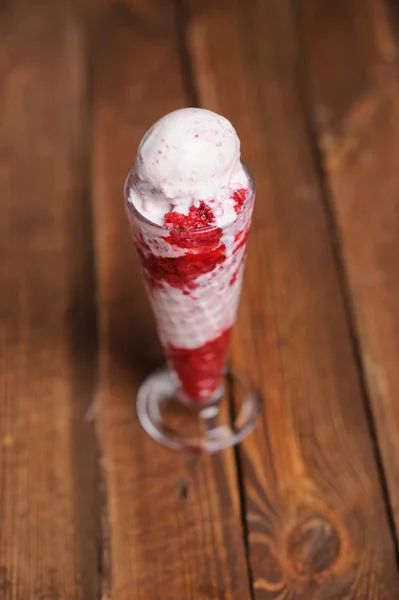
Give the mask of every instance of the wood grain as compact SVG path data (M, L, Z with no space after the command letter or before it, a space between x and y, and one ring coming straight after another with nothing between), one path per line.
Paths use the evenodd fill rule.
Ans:
M147 127L165 113L187 103L179 64L173 16L161 35L159 28L142 30L126 12L126 7L103 5L100 11L98 2L91 12L92 55L94 63L93 172L99 293L101 352L99 425L108 502L111 561L108 590L112 600L161 598L167 600L218 598L244 600L250 597L240 518L240 507L233 452L193 462L183 455L170 452L155 444L141 428L136 417L135 399L139 384L161 359L148 303L144 293L123 207L123 188L124 180L133 162L138 144Z
M395 60L396 48L391 36L388 19L383 0L369 0L365 3L361 0L328 0L321 2L314 0L306 0L302 2L295 2L300 23L300 31L311 59L312 77L312 87L315 101L314 108L314 117L320 128L326 135L322 140L324 144L328 144L331 134L345 134L348 114L371 93L377 83L385 77L390 64Z
M327 124L316 123L319 141L329 136L330 142L327 146L320 144L324 151L323 158L331 194L331 203L342 243L341 248L349 295L356 326L369 394L385 471L396 528L399 534L399 422L397 365L399 360L399 287L398 268L399 246L399 181L397 173L397 162L399 151L399 90L394 59L393 66L364 96L355 88L353 105L341 117L346 126L341 135L336 135ZM327 103L332 101L320 82L316 58L311 46L307 42L305 59L308 63L313 107L317 104L322 92ZM364 12L373 25L368 38L372 45L387 19L383 3L375 0L368 4L368 11L358 8L358 12ZM300 17L306 42L313 37L313 27L306 10ZM388 27L385 35L386 45L395 45ZM335 86L341 75L339 71L333 74L331 85ZM357 54L361 52L359 40L354 40ZM379 53L380 65L385 65L384 54ZM335 31L335 38L341 40L342 32ZM348 68L348 77L353 79L353 72ZM380 20L371 18L377 13L381 15Z
M246 370L264 395L264 414L254 434L243 444L242 457L250 557L256 599L299 599L378 598L391 599L399 594L397 566L364 406L364 398L351 340L330 230L331 224L324 205L301 92L301 70L295 13L289 0L274 0L245 2L214 0L193 11L188 36L202 105L226 114L235 124L243 141L244 158L253 169L259 187L241 310L233 348L234 364ZM352 101L353 92L343 82L339 97L332 105L340 115ZM361 65L371 59L362 55L354 61L360 86L370 87L367 72ZM348 9L328 2L329 9L338 13ZM375 49L367 49L374 58Z
M84 136L87 110L82 33L70 2L43 0L33 3L15 0L2 4L0 15L0 203L1 207L0 234L0 347L0 597L8 600L57 599L97 599L99 587L97 564L98 539L96 453L92 428L83 418L93 395L95 358L95 337L92 281L90 228L88 215L87 146Z

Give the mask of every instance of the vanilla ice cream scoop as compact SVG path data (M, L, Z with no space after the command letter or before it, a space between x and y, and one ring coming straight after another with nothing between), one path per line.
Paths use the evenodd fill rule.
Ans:
M141 214L154 223L163 225L164 215L172 210L187 214L191 206L202 200L207 201L212 208L218 226L224 226L235 219L234 200L230 197L234 191L247 186L247 176L240 162L240 141L233 126L226 118L208 110L196 108L184 108L168 114L155 123L147 132L140 143L135 163L133 184L130 189L129 200Z

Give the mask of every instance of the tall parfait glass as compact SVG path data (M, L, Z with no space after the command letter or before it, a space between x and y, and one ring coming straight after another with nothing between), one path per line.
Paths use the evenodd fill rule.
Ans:
M129 198L135 183L135 170L131 171L125 185L125 208L135 246L137 250L148 295L153 309L158 333L166 358L167 366L151 374L140 387L137 399L137 413L142 426L153 439L172 449L211 453L235 444L244 438L253 428L259 409L258 395L245 385L242 379L228 368L228 353L230 336L236 317L242 283L246 246L250 228L255 194L253 176L243 164L248 178L248 189L236 191L237 218L225 227L209 226L186 229L154 224L139 213ZM231 388L241 400L236 416L229 422L223 424L220 416L221 402L228 402ZM180 415L177 419L170 416L176 412Z

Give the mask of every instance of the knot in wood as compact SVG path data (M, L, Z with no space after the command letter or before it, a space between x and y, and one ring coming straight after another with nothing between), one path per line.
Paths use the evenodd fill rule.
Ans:
M340 542L339 537L335 529L330 522L323 518L318 516L314 516L306 519L296 526L290 533L288 538L287 557L296 572L303 577L311 578L326 571L330 570L338 556L340 549Z

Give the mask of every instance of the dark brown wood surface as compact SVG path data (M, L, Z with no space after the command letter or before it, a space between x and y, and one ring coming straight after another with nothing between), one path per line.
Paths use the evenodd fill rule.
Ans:
M0 289L0 599L11 600L179 600L192 599L283 600L399 599L397 533L399 529L398 386L395 368L399 361L399 231L397 50L389 12L382 0L185 0L84 0L10 0L0 3ZM257 179L257 201L241 307L232 347L233 364L246 372L263 394L264 411L255 431L238 449L195 460L160 448L140 429L135 412L135 395L141 381L162 359L123 212L123 184L142 134L155 119L175 108L194 104L222 112L233 121L242 139L243 155Z
M0 4L0 201L1 205L0 264L1 365L0 372L0 599L85 599L98 597L99 581L96 557L100 548L97 485L98 460L92 428L84 418L93 396L96 353L96 336L91 258L92 250L89 198L86 77L82 29L71 3L41 0L33 5L23 0Z
M339 238L347 299L351 306L354 333L357 339L372 411L397 531L399 532L399 382L397 374L399 359L399 182L397 167L399 147L399 91L396 66L397 54L386 8L380 0L374 0L370 4L368 30L362 39L353 31L354 21L352 16L352 30L347 30L357 55L362 57L364 47L374 46L374 61L368 64L369 85L361 89L354 83L358 70L350 63L345 65L345 76L351 84L351 98L342 114L337 115L335 127L329 118L321 119L316 116L321 105L326 116L333 114L335 104L329 90L321 83L322 59L316 48L312 46L313 33L317 25L311 17L319 3L308 1L303 4L301 18L306 42L304 60L309 64L309 106L314 120L329 188L329 203ZM342 35L336 30L330 35L329 52L342 43ZM336 69L330 76L336 88L342 87L343 69ZM372 83L377 76L378 86Z

